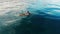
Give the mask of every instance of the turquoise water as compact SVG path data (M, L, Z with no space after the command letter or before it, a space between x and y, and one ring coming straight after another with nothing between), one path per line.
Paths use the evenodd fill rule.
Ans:
M31 14L30 15L25 17L26 16L21 17L23 16L15 16L15 14L19 15L21 13L19 12L15 12L14 14L14 11L10 11L7 13L5 13L9 15L0 16L0 34L60 34L60 5L59 0L55 1L57 0L36 0L36 2L29 1L27 11L29 11ZM26 12L24 11L24 9L22 13ZM8 21L8 20L12 20L13 21ZM27 1L28 1L29 0L27 0Z

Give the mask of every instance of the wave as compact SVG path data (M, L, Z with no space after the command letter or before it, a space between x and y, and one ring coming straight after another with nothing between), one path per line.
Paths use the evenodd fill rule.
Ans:
M33 14L37 14L41 16L44 16L45 18L54 19L60 19L60 8L46 8L39 10L31 8L27 9Z

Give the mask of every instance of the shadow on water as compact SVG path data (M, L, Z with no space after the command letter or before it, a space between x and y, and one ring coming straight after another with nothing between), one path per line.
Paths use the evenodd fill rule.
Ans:
M60 27L59 29L60 25L59 21L60 22L59 20L54 20L45 18L39 15L33 15L30 19L26 19L30 17L24 18L22 19L21 24L22 25L20 25L15 28L16 30L16 34L59 34L60 32Z

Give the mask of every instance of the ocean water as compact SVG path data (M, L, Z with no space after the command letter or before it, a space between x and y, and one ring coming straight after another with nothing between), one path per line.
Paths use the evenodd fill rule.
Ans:
M45 1L41 0L40 2L41 2L43 3L39 3L39 1L38 1L35 6L30 6L32 7L27 9L34 15L31 17L31 20L33 26L32 29L33 29L32 34L60 34L60 3L59 5L60 1L59 3L60 0L43 0Z
M6 0L6 1L4 0L1 1L0 6L1 8L0 8L0 34L60 34L60 0L18 0L16 1L16 0L11 1L11 0ZM27 16L19 16L19 14L26 13L26 11L29 11L30 12L30 15ZM9 1L7 2L7 1ZM13 4L14 4L14 5Z

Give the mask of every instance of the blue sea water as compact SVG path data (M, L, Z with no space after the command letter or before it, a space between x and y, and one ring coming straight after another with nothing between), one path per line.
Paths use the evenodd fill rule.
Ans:
M13 16L14 11L13 13L12 12L11 13L10 12L6 14L8 14L8 17L5 18L5 17L1 17L0 19L2 19L3 21L0 21L0 23L5 23L6 20L4 20L4 18L6 19L6 18L8 18L7 21L8 22L8 19L14 19L15 20L15 19L18 19L18 20L14 21L14 23L12 21L13 25L10 25L9 23L7 27L1 24L0 24L0 34L60 34L60 8L59 7L60 5L59 4L54 4L51 2L52 4L49 4L50 3L46 4L47 1L45 0L46 1L44 4L44 1L41 0L41 1L40 0L38 1L35 4L33 3L33 4L29 5L29 7L27 9L31 14L28 16L24 18L20 19L21 18L21 16L20 17ZM46 4L46 5L45 4ZM9 16L10 15L10 16ZM12 15L12 16L11 15ZM9 26L10 25L10 26ZM16 26L17 25L17 26Z
M33 34L60 34L60 7L57 3L57 5L52 3L53 4L47 4L46 6L40 7L42 6L35 7L33 6L32 8L28 8L28 9L33 15L30 19L32 23L33 27L32 26L33 30ZM41 5L42 5L42 4L41 3Z
M35 12L33 12L34 15L29 19L31 20L33 27L33 34L60 34L60 15L59 11L60 9L58 8L45 8L41 10L36 10L36 11L33 9ZM32 9L31 8L31 10L32 10Z

